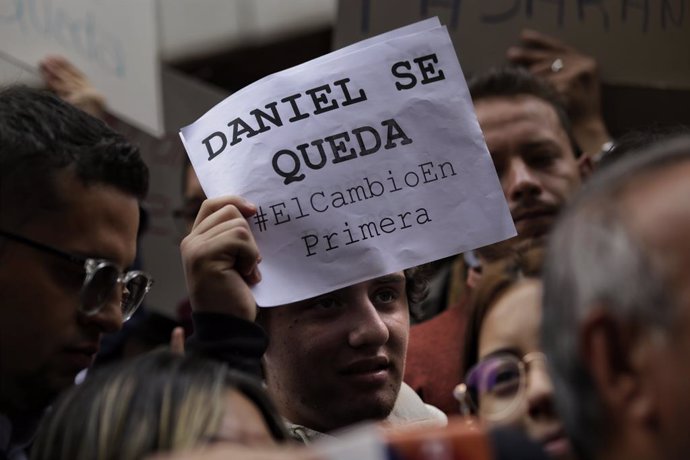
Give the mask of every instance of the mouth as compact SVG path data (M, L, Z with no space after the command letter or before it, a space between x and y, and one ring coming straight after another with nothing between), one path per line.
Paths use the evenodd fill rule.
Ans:
M525 221L533 220L547 217L550 218L554 217L556 214L556 210L549 208L534 208L532 209L522 210L516 213L515 212L514 221L517 225L518 222Z
M552 458L564 458L571 450L569 441L562 428L560 428L552 432L549 435L541 437L540 442L545 452Z
M518 234L525 236L532 236L539 235L548 231L552 224L557 214L556 209L541 207L531 209L519 210L515 214L513 218Z
M376 356L378 357L367 358L354 361L342 368L340 372L341 376L353 382L365 385L378 385L388 382L392 368L392 364L388 358L384 356Z
M65 351L69 367L74 369L81 370L90 367L99 349L98 345L90 344L80 345L66 348Z

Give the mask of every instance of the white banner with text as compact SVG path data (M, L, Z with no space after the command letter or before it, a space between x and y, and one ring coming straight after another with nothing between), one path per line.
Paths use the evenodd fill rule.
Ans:
M263 79L227 98L191 125L181 130L182 140L208 197L238 194L257 204L258 213L249 220L263 259L260 267L263 279L254 289L258 306L276 306L312 297L353 284L506 239L516 234L503 192L482 136L456 55L446 29L430 19L371 39Z

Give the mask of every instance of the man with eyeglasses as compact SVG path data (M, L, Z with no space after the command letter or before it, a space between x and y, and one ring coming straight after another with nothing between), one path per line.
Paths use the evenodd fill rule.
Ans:
M138 205L148 189L148 171L137 149L103 123L46 92L16 86L0 91L0 320L0 458L21 459L43 411L61 391L73 384L76 373L90 365L99 347L101 334L117 331L139 305L153 282L144 272L126 270L135 259L139 212Z

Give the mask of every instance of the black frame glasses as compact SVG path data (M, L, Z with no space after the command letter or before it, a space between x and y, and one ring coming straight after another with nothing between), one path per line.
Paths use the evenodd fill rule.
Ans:
M88 315L93 315L99 312L113 297L116 293L115 289L118 285L122 285L121 309L123 321L127 321L140 305L153 284L153 280L151 276L144 272L136 270L122 273L116 265L109 260L85 257L68 253L36 241L0 229L0 236L10 240L61 258L84 268L85 275L80 294L80 310Z

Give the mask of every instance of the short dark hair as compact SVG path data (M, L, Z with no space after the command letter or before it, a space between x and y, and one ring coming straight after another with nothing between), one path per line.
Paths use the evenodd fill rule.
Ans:
M514 97L526 95L538 98L549 104L554 109L563 128L567 135L575 157L579 158L582 154L582 150L576 140L570 119L563 101L554 88L546 81L533 75L523 68L511 66L491 68L484 73L472 77L468 82L469 89L473 102L483 99L498 97Z
M57 172L69 170L86 185L97 184L110 185L141 200L145 197L148 189L148 169L142 159L138 149L104 123L67 103L47 91L20 86L12 86L0 90L0 186L0 205L4 215L17 213L23 210L56 205L54 183Z

